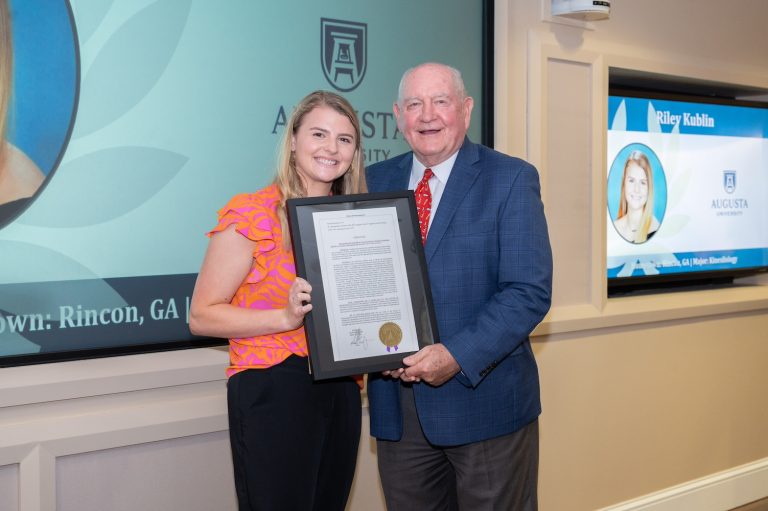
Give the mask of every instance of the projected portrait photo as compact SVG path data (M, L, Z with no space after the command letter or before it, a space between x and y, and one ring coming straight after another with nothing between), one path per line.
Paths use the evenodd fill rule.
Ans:
M76 36L69 5L66 0L0 0L0 228L9 223L29 206L57 167L68 141L74 117L77 98L78 66Z
M665 212L667 193L666 180L662 166L656 154L645 144L635 143L624 147L615 158L609 171L607 192L608 198L608 211L614 227L619 235L628 242L637 244L644 243L653 237L659 229Z

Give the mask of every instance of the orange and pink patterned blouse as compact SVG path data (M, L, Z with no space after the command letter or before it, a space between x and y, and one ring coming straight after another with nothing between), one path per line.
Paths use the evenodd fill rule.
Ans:
M280 198L280 193L275 185L271 185L255 193L240 194L231 199L218 213L219 219L218 225L207 235L211 236L234 224L237 232L257 243L254 250L252 268L236 292L231 303L240 307L263 310L284 308L287 304L288 292L291 284L296 277L295 264L292 251L286 251L283 245L283 237L277 211ZM293 354L304 357L308 354L304 326L295 330L246 338L233 338L229 340L230 365L227 370L228 377L242 370L256 368L266 368L279 364Z

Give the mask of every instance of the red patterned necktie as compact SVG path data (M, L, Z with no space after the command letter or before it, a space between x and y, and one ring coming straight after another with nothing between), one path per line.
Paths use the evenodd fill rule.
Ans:
M429 185L429 180L434 174L430 168L426 168L421 180L418 184L415 190L415 197L420 228L423 245L426 243L427 232L429 224L432 201L432 197Z

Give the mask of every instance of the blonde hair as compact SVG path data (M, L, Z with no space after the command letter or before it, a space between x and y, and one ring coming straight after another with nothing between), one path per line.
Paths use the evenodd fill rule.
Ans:
M13 61L13 45L11 29L10 11L6 0L0 0L0 141L4 141L6 129L6 119L11 92ZM4 144L0 145L0 157L2 155Z
M332 183L331 190L332 195L342 195L358 193L365 193L367 189L364 171L360 124L357 116L351 104L345 99L337 94L327 91L314 91L302 99L294 109L286 125L280 146L276 174L274 182L280 193L281 197L277 212L280 220L285 249L290 248L290 238L285 204L287 199L306 197L307 193L296 166L292 145L292 138L297 132L307 114L318 107L325 106L330 108L349 119L354 129L355 141L355 151L349 169Z
M634 241L636 243L641 243L647 240L648 235L652 221L654 205L653 202L654 193L653 182L653 172L649 161L647 157L643 152L636 150L629 155L625 163L624 168L621 185L621 190L619 208L617 220L626 215L628 211L628 206L625 194L625 187L627 172L630 165L634 163L644 171L646 177L648 189L646 204L644 205L640 223Z

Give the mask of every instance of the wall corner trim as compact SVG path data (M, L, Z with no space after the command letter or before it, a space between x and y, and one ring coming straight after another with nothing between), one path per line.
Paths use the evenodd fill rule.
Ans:
M682 509L695 509L699 511L726 511L763 498L768 497L768 457L760 460L736 467L641 497L603 508L597 511L678 511Z

